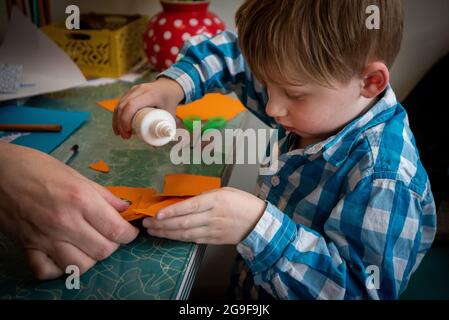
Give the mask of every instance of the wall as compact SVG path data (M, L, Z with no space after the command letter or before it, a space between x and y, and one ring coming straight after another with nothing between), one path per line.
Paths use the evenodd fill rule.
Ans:
M426 1L418 0L404 0L404 6L405 24L404 37L400 53L392 69L392 83L400 100L403 100L416 84L436 61L449 52L449 0L430 0Z
M156 13L162 10L162 8L158 0L118 0L114 1L108 0L56 0L58 1L52 0L52 16L57 20L64 19L65 15L64 13L66 5L73 4L78 5L82 13L92 11L106 13L115 13L144 14L150 17ZM225 22L229 28L229 29L234 30L234 12L243 1L241 0L211 0L210 11L217 13Z

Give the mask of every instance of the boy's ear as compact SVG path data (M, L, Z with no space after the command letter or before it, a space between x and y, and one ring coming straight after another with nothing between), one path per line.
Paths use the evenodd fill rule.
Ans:
M371 62L367 64L362 72L362 76L363 82L362 84L361 95L366 98L370 99L375 97L384 91L387 86L389 82L389 71L386 65L382 62L377 61L375 62Z

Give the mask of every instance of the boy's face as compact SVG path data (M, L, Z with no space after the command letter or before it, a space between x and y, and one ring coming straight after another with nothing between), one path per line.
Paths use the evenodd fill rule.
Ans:
M306 83L303 85L289 85L283 86L276 84L267 84L267 88L269 100L266 109L267 114L272 117L287 130L296 134L311 143L319 142L338 132L344 126L363 112L371 101L361 96L362 81L357 77L355 77L347 83L333 83L333 88L324 87L316 84Z

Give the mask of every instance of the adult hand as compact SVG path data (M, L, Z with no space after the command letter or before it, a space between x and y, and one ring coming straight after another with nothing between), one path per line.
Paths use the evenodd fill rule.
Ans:
M122 218L118 212L126 209L128 205L104 188L82 176L76 171L50 156L32 149L4 143L0 143L0 230L14 239L24 248L29 262L38 279L50 279L60 277L68 265L77 265L82 273L90 268L98 261L106 258L118 248L119 244L131 242L138 235L138 230Z

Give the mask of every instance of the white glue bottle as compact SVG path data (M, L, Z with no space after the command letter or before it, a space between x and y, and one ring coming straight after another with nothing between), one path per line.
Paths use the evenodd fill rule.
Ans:
M176 132L176 122L173 116L167 111L160 109L147 107L139 110L134 116L132 122L132 127L134 134L136 134L138 138L150 145L158 147L158 146L162 146L174 140Z

